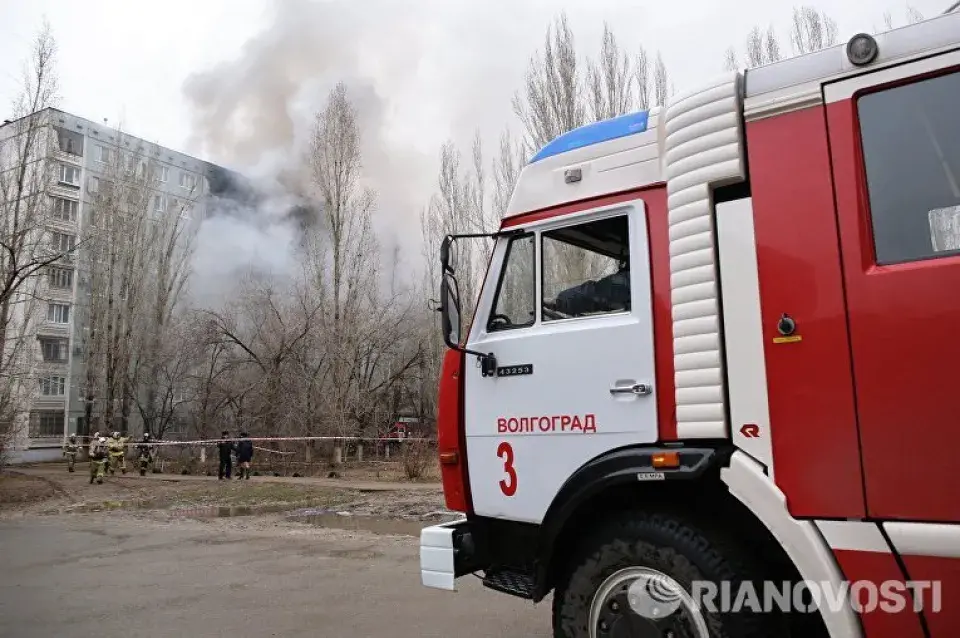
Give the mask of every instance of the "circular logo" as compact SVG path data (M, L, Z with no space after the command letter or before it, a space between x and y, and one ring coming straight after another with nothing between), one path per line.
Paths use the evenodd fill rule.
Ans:
M670 578L662 574L645 574L638 577L630 586L627 593L629 605L634 612L643 617L651 619L661 619L667 617L676 612L682 603L682 595L678 585L674 584Z

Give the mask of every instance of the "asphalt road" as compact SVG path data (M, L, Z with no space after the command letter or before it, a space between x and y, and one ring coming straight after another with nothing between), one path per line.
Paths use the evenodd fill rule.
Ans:
M150 637L191 636L245 638L282 636L487 638L496 637L549 637L549 600L538 606L484 589L476 578L466 578L458 594L431 590L420 586L417 542L414 538L332 530L268 520L171 521L104 513L25 517L0 520L0 636L13 638L50 637Z

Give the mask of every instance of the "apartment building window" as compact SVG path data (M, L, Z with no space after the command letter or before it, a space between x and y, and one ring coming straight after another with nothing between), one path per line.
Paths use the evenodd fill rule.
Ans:
M50 267L48 270L48 283L50 288L63 289L70 289L72 286L73 269L54 267Z
M188 221L192 218L192 206L189 204L184 204L181 209L179 215L181 220Z
M80 183L80 168L66 164L59 164L59 183L61 184L79 187Z
M82 134L72 131L67 130L61 127L55 127L58 139L59 151L78 156L83 156L83 138Z
M165 197L161 195L154 195L154 204L153 208L154 212L158 213L162 213L165 209L166 203Z
M90 177L88 183L88 191L94 194L99 193L100 189L100 179L97 177Z
M39 378L40 392L41 396L63 396L65 393L65 377L61 376L47 376Z
M65 363L68 361L69 349L68 339L58 338L40 337L40 342L42 357L44 362L57 363Z
M191 173L181 171L180 176L180 186L185 189L192 190L196 187L196 176Z
M98 145L96 159L102 163L106 163L110 162L111 156L111 149L108 147L102 145Z
M69 323L70 308L69 304L50 303L48 306L47 320L50 322L64 324Z
M53 231L55 232L51 232L51 241L52 249L57 252L67 253L74 249L76 244L76 237L73 235Z
M157 181L165 183L168 181L169 172L169 168L166 166L159 166L157 176Z
M63 410L54 411L51 410L47 411L34 411L30 413L30 438L58 438L64 436L64 418L65 414Z
M79 201L58 197L53 197L53 217L59 220L69 222L74 222L77 220Z

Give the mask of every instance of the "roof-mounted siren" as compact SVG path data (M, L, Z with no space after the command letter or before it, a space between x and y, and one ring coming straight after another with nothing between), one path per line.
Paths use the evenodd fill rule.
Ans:
M846 47L846 51L848 59L854 66L865 66L873 62L877 57L879 53L879 48L876 40L870 34L864 33L859 33L851 38Z

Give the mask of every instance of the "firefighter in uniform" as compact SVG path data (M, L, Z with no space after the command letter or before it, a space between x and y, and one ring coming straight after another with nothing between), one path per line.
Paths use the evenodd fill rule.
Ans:
M140 442L137 446L139 471L141 476L144 476L152 460L152 452L151 437L149 432L144 432L143 436Z
M105 473L105 465L107 461L108 450L107 445L107 439L104 437L99 437L91 440L89 451L90 465L90 483L92 484L95 479L98 484L102 484Z
M107 442L109 451L109 462L110 474L114 475L118 466L119 466L124 474L127 470L125 462L125 456L127 437L122 437L120 431L115 431Z
M64 446L62 455L68 459L68 471L72 473L75 471L75 465L76 457L79 451L80 446L77 442L76 434L71 433L68 441Z
M87 447L87 452L88 458L92 458L93 452L95 448L100 437L99 430L93 434Z

